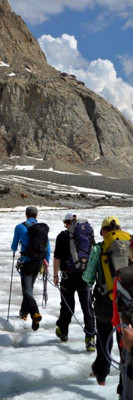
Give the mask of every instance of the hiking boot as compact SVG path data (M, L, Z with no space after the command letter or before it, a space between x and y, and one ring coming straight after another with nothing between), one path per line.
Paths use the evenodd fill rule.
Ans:
M36 313L32 315L32 321L33 319L32 324L32 328L35 332L36 331L39 329L39 322L41 321L42 317L40 313Z
M25 322L27 320L28 314L23 314L21 310L20 310L19 314L22 320L23 319Z
M105 381L105 377L102 377L102 375L100 376L99 372L98 374L95 368L95 362L94 362L91 367L92 369L92 373L90 373L91 378L92 377L96 377L97 381L98 384L102 386L105 386L106 382Z
M121 375L120 378L119 384L118 384L116 393L119 395L120 395L120 399L121 399L122 393L122 386Z
M85 339L85 343L87 352L95 351L95 341L94 337L86 337Z
M68 334L62 333L60 327L57 326L56 330L55 331L57 337L59 337L61 342L67 342L68 340Z

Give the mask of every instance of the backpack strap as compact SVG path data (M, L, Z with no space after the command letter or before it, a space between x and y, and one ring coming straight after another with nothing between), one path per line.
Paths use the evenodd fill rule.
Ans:
M37 223L36 222L32 222L32 220L28 225L27 221L24 221L22 224L28 228L33 225Z
M113 301L113 283L114 283L112 275L110 268L107 252L106 253L104 243L103 241L102 247L101 258L100 256L101 265L105 281L105 289L106 287L105 293L108 293L111 301L112 299Z
M24 221L22 224L28 228L33 225L36 223L31 221L28 225L27 221ZM21 252L21 255L26 255L26 248L23 243L23 247L25 248L25 251Z
M74 264L77 269L80 268L81 264L81 262L79 260L77 251L74 238L74 233L75 227L78 221L73 221L71 224L70 228L68 229L69 233L70 243L70 250L73 260Z

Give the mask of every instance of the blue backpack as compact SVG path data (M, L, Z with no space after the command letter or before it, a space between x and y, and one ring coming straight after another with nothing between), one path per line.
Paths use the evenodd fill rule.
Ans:
M66 264L67 266L67 270L80 271L82 271L86 269L88 261L92 246L94 243L94 233L93 229L87 220L79 220L77 221L73 221L71 224L70 228L68 229L70 241L70 246L71 260L68 260Z

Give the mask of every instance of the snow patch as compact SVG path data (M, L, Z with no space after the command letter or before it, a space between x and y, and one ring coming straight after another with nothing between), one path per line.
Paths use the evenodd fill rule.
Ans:
M0 62L0 67L10 67L10 65L5 63L1 61Z

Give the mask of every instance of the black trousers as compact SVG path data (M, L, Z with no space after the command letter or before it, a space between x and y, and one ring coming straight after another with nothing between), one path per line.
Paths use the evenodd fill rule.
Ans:
M110 362L107 357L106 350L106 346L107 340L110 334L113 330L113 328L110 320L110 323L105 323L97 318L96 317L97 333L97 339L96 344L97 354L96 358L94 362L95 368L95 370L101 380L105 378L110 372ZM112 349L113 343L113 337L112 335L109 345L109 352L110 354ZM120 350L119 343L121 338L119 332L117 332L117 339L118 347Z
M62 276L61 283L61 303L60 314L58 319L56 323L56 325L60 327L62 333L67 334L68 332L70 322L75 309L75 292L77 291L82 311L83 312L84 324L85 337L90 337L94 336L94 317L89 287L88 287L87 283L82 280L82 274L77 272L75 273L67 273L67 275L64 274L64 279Z
M37 304L33 296L33 290L35 281L37 277L37 274L31 275L33 274L27 275L23 273L21 275L21 282L23 298L21 306L21 311L23 315L30 313L32 319L33 314L38 313L39 311Z

